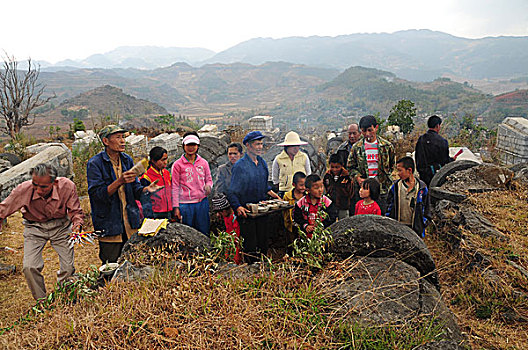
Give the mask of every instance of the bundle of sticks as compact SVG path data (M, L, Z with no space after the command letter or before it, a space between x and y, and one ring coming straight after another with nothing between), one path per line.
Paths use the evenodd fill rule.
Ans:
M99 233L101 232L99 231L84 231L80 232L72 232L72 233L68 242L70 248L73 248L75 244L79 244L83 245L83 241L93 244L95 244L94 241Z

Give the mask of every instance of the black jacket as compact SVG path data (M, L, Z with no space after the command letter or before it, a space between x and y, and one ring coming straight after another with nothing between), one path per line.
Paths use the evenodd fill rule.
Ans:
M449 146L447 141L435 131L430 129L418 139L415 149L415 157L417 169L420 175L420 179L429 185L431 180L434 175L441 167L454 160L449 157Z

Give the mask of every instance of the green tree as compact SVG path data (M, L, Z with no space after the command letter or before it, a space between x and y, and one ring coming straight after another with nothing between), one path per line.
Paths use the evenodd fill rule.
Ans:
M168 115L163 115L157 116L154 118L156 122L165 127L169 130L172 130L175 125L175 115L173 114L166 114Z
M390 125L398 125L403 133L406 134L410 133L414 127L414 121L413 119L416 115L416 108L413 102L409 100L400 100L391 110L387 121L388 121Z
M74 118L73 121L73 132L82 131L86 131L86 128L82 120L78 119L79 118Z

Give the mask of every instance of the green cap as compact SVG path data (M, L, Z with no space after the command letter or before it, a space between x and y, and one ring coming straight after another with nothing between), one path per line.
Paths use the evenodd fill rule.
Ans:
M107 137L112 134L121 132L123 133L128 131L124 129L119 126L115 125L108 125L99 131L99 136L101 140L106 137Z

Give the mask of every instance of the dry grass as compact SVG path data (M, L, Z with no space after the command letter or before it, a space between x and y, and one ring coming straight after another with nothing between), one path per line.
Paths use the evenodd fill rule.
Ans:
M54 349L124 349L137 348L244 349L248 348L283 349L355 348L360 349L411 349L415 346L433 339L443 332L427 323L400 325L396 327L362 327L334 316L334 307L319 283L314 283L309 271L287 264L276 266L272 271L262 270L254 276L235 280L225 276L208 273L203 267L196 273L180 270L164 270L149 280L135 283L112 283L103 288L92 298L85 298L73 304L56 304L55 308L30 324L18 326L0 337L0 343L7 349L31 348Z
M490 220L497 229L507 236L508 240L504 242L491 238L483 238L463 229L465 237L459 252L452 252L445 243L434 233L427 236L426 242L437 263L441 283L444 287L444 298L459 319L459 323L468 336L473 348L498 349L528 349L528 278L508 262L512 261L523 269L528 269L528 214L527 190L520 188L513 191L500 191L469 195L474 208ZM476 251L488 258L490 265L479 268L474 268L472 259Z

